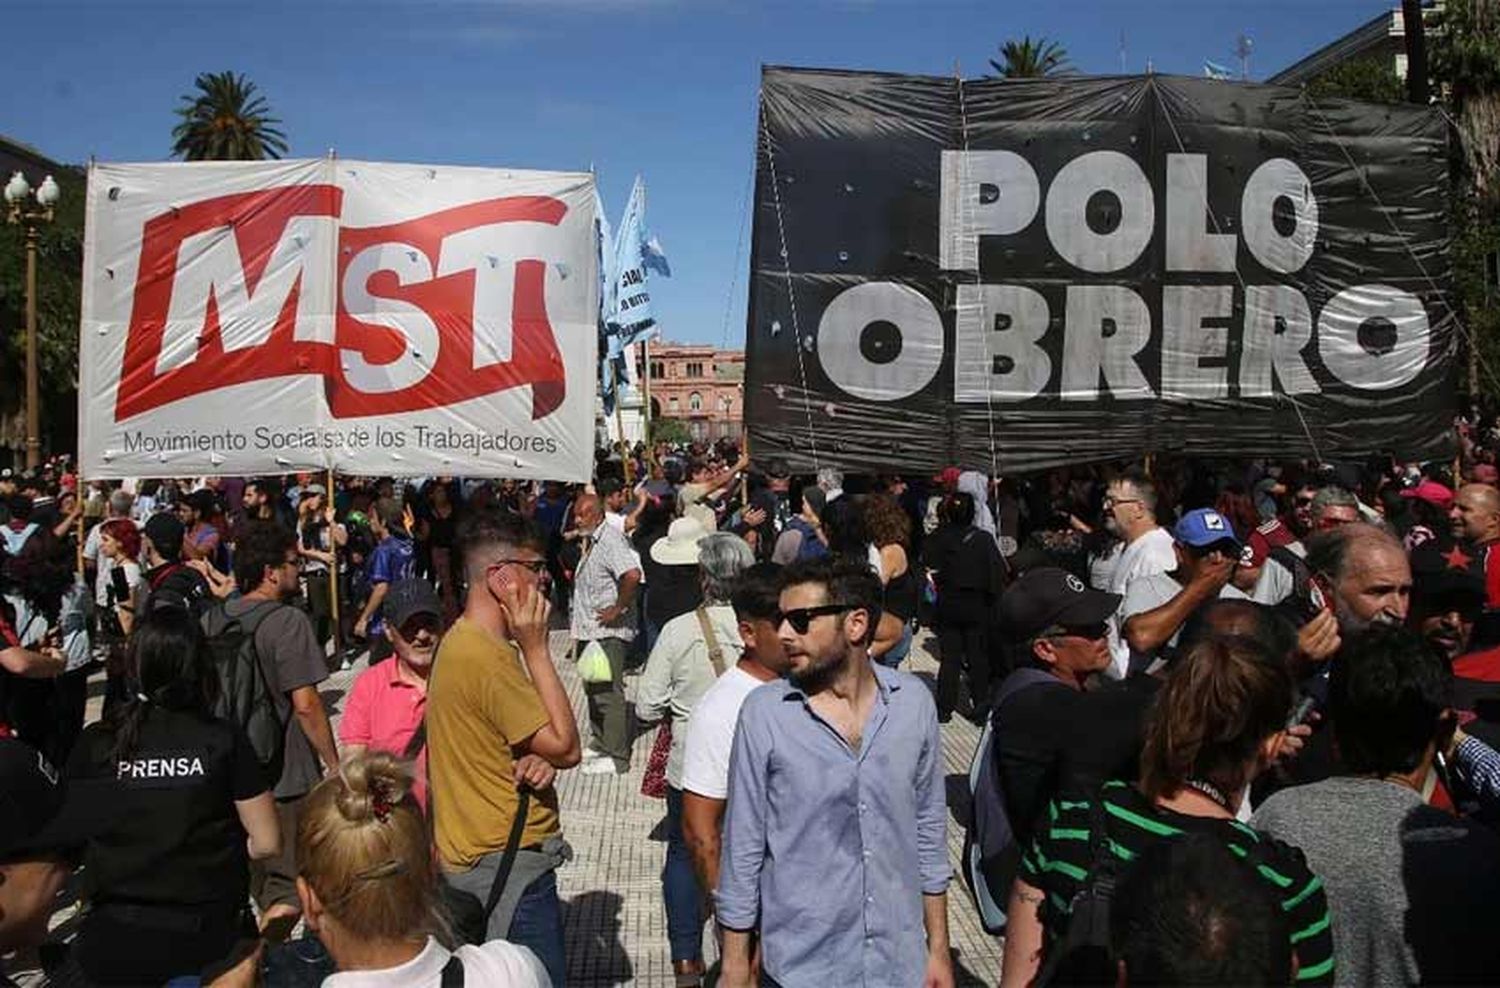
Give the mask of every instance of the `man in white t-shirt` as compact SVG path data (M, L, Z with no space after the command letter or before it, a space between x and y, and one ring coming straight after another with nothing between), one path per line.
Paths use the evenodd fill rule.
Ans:
M1153 483L1142 475L1128 474L1117 478L1108 485L1103 505L1106 526L1121 538L1124 545L1111 572L1108 586L1096 588L1127 598L1132 583L1141 577L1170 572L1178 566L1172 535L1156 523L1157 493ZM1111 668L1106 673L1123 679L1129 666L1130 650L1121 632L1122 619L1118 614L1110 625Z
M742 704L753 690L784 675L789 666L777 633L781 566L762 562L743 571L731 599L744 649L737 664L725 672L701 697L688 720L682 777L684 836L701 883L710 893L718 887L721 827L727 801L729 764L734 733Z

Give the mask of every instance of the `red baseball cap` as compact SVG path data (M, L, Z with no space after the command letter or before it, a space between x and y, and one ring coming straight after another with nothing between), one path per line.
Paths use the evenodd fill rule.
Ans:
M953 466L942 469L933 479L934 483L947 487L955 487L961 474L960 469Z
M1440 509L1445 511L1452 507L1455 495L1453 491L1444 485L1425 477L1415 486L1401 491L1400 496L1404 498L1420 499Z

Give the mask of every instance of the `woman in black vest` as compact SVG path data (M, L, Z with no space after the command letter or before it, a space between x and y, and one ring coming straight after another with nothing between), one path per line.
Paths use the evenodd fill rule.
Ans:
M248 913L249 859L276 855L282 839L267 781L243 729L210 713L215 684L199 623L185 607L161 606L141 614L126 651L127 700L82 733L67 767L69 809L94 822L85 851L84 896L91 902L69 960L73 984L163 984L177 976L215 975L234 959L237 946L252 943L256 930Z

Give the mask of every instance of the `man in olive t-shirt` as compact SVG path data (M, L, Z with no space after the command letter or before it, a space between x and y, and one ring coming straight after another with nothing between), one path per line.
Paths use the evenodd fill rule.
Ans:
M557 769L576 765L581 757L577 722L548 650L545 543L534 522L490 508L473 513L461 524L457 542L469 584L463 614L443 639L435 660L426 701L429 786L440 863L452 885L487 901L518 807L518 786L533 792L513 869L488 923L487 934L529 947L541 959L556 986L566 983L561 909L554 870L572 855L561 834L556 793L551 787Z

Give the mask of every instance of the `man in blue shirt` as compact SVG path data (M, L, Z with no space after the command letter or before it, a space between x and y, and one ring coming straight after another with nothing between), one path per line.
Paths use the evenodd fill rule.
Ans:
M722 983L727 988L753 985L752 938L759 931L764 982L789 987L843 985L949 988L953 983L946 916L946 889L949 878L941 744L935 705L926 687L911 675L872 664L867 651L880 615L880 584L867 566L823 559L794 564L785 571L778 633L790 664L789 680L771 682L750 693L741 710L731 756L717 904L718 920L724 932Z
M372 507L369 516L372 532L378 542L366 564L366 582L370 594L354 627L354 637L369 640L371 649L370 663L374 664L392 655L392 648L384 632L384 623L381 605L390 586L413 576L414 550L405 519L405 509L392 498L380 498Z

